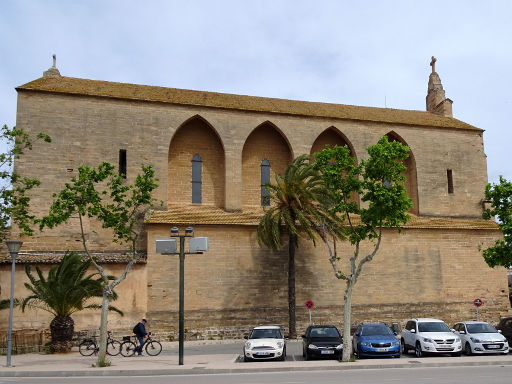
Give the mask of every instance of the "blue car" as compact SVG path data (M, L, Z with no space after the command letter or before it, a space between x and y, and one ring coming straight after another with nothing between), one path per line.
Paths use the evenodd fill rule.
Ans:
M353 336L353 349L357 357L370 357L381 356L400 357L400 341L396 338L396 333L392 331L390 327L384 324L372 323L368 324L360 324Z

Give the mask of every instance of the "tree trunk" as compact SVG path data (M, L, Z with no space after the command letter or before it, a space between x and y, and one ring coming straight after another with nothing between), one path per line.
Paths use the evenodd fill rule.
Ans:
M57 316L51 321L50 326L52 345L54 352L61 353L71 352L73 333L74 335L74 323L73 319L69 316Z
M350 360L352 352L352 347L350 331L351 325L351 305L352 295L354 284L352 278L347 279L347 283L344 298L344 312L343 335L343 348L342 361L345 362L351 361Z
M108 286L104 288L103 293L101 312L100 332L99 347L97 363L97 367L103 367L109 364L106 360L107 334L108 317L109 299L109 294L110 290Z
M288 286L288 295L289 317L289 338L292 339L296 338L296 321L295 317L296 307L295 280L295 260L296 236L290 233L289 238L289 253Z

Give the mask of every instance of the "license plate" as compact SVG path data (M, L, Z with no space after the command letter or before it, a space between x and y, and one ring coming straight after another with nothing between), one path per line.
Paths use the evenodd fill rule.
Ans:
M375 348L376 352L388 352L388 348Z
M270 352L256 352L253 354L260 356L266 356L270 355Z
M490 349L499 349L500 347L500 345L488 345L487 347Z
M334 351L332 350L323 350L319 353L324 354L334 354Z

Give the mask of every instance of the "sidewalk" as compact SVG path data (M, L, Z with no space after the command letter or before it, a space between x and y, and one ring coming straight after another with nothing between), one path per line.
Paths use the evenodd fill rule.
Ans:
M238 354L212 354L184 356L184 365L179 366L177 355L160 355L155 357L147 356L125 358L121 356L110 357L111 367L97 368L92 366L96 361L95 356L87 357L81 356L77 351L67 354L56 354L52 355L38 354L13 355L10 368L5 367L5 360L0 362L0 377L55 377L78 376L136 376L159 375L209 374L222 373L244 373L270 371L329 370L401 368L423 367L498 365L512 365L512 355L502 356L425 357L418 359L411 355L403 356L399 359L365 359L347 363L342 363L335 360L324 360L302 361L300 356L288 356L287 361L281 362L268 361L245 363L238 362ZM172 350L177 348L176 343L163 343L164 350Z

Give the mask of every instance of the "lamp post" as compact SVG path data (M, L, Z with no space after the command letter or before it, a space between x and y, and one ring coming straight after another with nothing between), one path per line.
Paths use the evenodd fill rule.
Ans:
M208 237L194 237L194 231L193 227L186 227L184 235L179 235L179 227L172 227L170 231L170 239L156 239L156 252L164 255L179 254L179 261L180 265L179 270L179 365L183 365L184 343L184 268L185 254L201 254L206 251L208 251ZM185 238L190 237L189 244L189 252L185 252ZM179 238L179 250L177 253L176 238Z
M12 259L11 280L10 301L10 305L8 327L7 357L6 367L11 367L11 359L12 337L12 320L13 314L14 292L15 266L15 260L21 247L23 243L22 241L9 240L5 241Z

